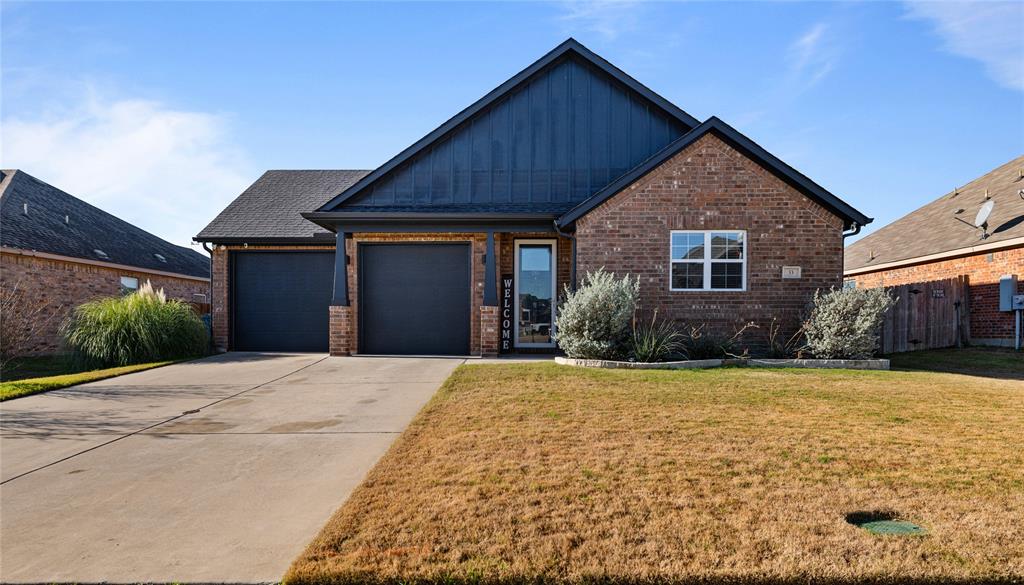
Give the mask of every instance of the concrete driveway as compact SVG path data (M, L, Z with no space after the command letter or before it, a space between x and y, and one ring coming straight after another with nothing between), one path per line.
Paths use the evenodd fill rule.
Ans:
M0 582L215 582L252 583L275 582L462 359L332 358L321 355L238 354L180 364L2 403L0 411Z

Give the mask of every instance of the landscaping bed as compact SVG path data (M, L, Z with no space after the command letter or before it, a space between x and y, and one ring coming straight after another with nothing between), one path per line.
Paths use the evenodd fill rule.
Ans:
M640 369L665 370L721 367L726 366L738 366L784 368L843 369L872 370L888 370L890 363L888 359L869 359L857 360L837 359L833 360L821 359L785 359L739 358L688 360L660 362L646 362L605 360L570 358L558 356L554 361L559 364L580 367L612 369Z
M462 366L453 375L290 569L286 583L471 583L892 582L1020 580L1024 572L1024 453L1018 447L1024 425L1024 396L1019 382L917 372L727 368L706 370L642 371L567 368L548 363ZM917 536L876 535L857 525L866 519L907 520L922 528Z

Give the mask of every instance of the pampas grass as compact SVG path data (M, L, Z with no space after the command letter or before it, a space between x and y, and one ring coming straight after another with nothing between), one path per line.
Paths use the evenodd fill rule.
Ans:
M65 343L79 358L97 366L110 367L200 356L206 353L208 345L208 334L205 326L187 303L175 300L167 300L163 290L156 291L148 280L135 292L124 297L106 298L88 302L77 307L62 327Z

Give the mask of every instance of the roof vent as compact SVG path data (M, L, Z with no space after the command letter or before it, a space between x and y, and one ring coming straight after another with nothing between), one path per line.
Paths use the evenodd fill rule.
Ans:
M165 263L167 262L166 258L162 255L158 253L153 253L154 257L161 262Z
M109 257L103 250L97 249L93 250L96 255L102 259L109 259Z
M28 203L24 203L23 206L23 215L27 216L28 214Z
M69 215L65 215L64 219L64 223L67 225L69 225Z

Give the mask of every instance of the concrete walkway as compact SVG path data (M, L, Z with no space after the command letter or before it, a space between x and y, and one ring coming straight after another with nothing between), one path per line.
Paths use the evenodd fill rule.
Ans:
M462 359L378 358L331 358L321 355L228 354L0 403L0 582L74 582L78 583L199 582L263 583L276 581Z

